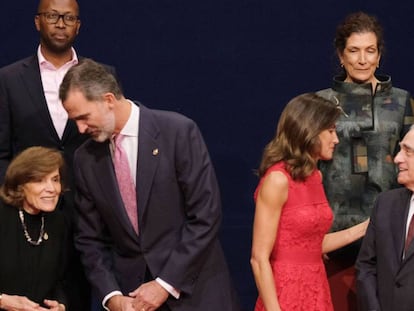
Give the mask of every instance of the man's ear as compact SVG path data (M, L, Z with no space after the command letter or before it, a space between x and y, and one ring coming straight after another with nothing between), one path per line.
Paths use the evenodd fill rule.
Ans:
M40 31L40 22L39 20L40 16L38 15L36 15L34 19L35 27L37 31Z
M108 106L108 108L113 109L115 105L116 99L115 95L113 93L109 92L106 93L102 95L104 101Z

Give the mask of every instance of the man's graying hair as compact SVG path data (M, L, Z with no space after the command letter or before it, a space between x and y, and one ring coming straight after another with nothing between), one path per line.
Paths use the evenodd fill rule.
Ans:
M116 98L120 99L123 95L120 87L115 77L102 65L90 59L83 59L76 65L70 68L62 82L59 91L59 96L62 102L66 100L69 92L75 90L80 91L88 101L98 101L102 99L102 95L106 93L113 93Z

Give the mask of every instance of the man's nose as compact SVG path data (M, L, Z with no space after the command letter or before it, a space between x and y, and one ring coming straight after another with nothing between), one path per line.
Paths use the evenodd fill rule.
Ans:
M86 131L88 127L86 124L80 121L76 121L76 124L78 128L78 131L82 134L84 134Z
M400 150L394 158L394 163L396 164L401 163L401 155L402 151Z

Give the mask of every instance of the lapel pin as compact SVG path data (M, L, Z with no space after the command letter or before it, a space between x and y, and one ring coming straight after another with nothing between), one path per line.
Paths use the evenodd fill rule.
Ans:
M156 149L153 149L152 153L154 156L158 155L159 151L158 148L154 148Z

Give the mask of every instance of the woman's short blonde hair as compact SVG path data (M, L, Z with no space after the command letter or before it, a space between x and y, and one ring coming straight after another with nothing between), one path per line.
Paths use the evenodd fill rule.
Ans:
M58 168L61 178L62 189L63 187L64 171L65 167L64 160L61 152L55 149L37 146L34 147L29 147L16 156L11 162L6 171L4 182L0 190L0 196L3 200L6 203L16 207L21 207L24 199L24 195L22 187L26 183L35 181L41 179Z

